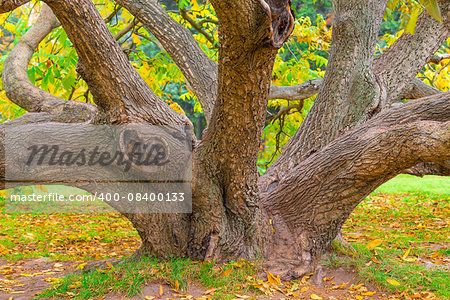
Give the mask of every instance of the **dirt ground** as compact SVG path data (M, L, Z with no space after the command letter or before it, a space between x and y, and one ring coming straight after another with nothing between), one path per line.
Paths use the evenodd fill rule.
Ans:
M56 278L62 277L66 274L75 271L76 267L84 261L72 261L54 262L47 258L41 258L37 259L28 259L9 262L0 260L0 300L25 300L34 299L38 293L48 288L55 277ZM322 274L323 280L317 285L313 283L308 283L300 289L295 299L387 299L394 297L386 293L367 283L363 283L356 273L340 268L337 269L323 269ZM214 291L210 292L205 288L194 283L189 288L187 292L182 293L172 290L170 286L161 281L156 281L149 283L143 287L141 295L137 295L131 298L132 300L145 299L194 299L198 298L205 299L215 299ZM294 299L294 297L288 297L280 293L275 293L272 295L240 295L236 292L236 299L244 299L248 296L254 299ZM128 298L113 294L107 295L99 299L121 300ZM372 292L376 293L372 296L365 296L361 298L361 291ZM353 285L359 285L359 289L349 288ZM87 264L94 264L99 262L92 261ZM308 281L313 282L314 276ZM162 295L160 294L161 286L163 291Z

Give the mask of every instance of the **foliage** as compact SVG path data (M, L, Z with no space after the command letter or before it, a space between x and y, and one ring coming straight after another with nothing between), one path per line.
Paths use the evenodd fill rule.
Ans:
M134 21L134 17L124 9L116 6L112 0L102 1L96 0L100 13L108 22L108 26L128 56L133 65L153 90L159 96L177 111L186 114L193 121L199 137L205 125L203 113L199 102L189 89L182 74L166 52L161 51L155 39L146 28L137 22L134 26L127 26ZM280 51L275 63L273 75L273 85L295 85L314 78L323 77L326 69L331 37L331 29L326 23L323 16L330 12L332 2L323 0L292 1L297 11L296 26L291 38ZM41 43L33 57L29 67L29 79L39 87L63 99L92 102L92 97L85 82L76 73L77 56L73 46L62 28L58 28ZM261 173L279 154L280 150L297 129L308 113L314 101L315 97L302 101L270 100L269 104L267 125L264 132L258 167ZM218 39L217 18L210 3L196 0L180 0L175 3L171 1L162 1L170 8L169 13L175 20L190 30L204 52L213 60L217 60L217 43ZM424 8L436 18L440 17L434 0L390 0L387 8L376 55L382 53L397 39L406 32L413 33L417 16ZM0 15L0 51L3 55L0 59L0 72L7 54L37 18L40 9L39 2L16 9L13 13ZM437 65L427 64L419 75L422 80L444 91L450 89L449 72L448 64L444 61ZM0 109L2 122L15 118L23 114L23 110L6 99L3 89L0 85ZM442 53L450 53L449 42L438 51ZM286 113L277 116L280 111L287 108ZM130 30L124 32L125 27Z
M296 85L311 79L319 78L324 76L331 39L331 32L322 16L317 15L316 24L318 25L313 25L309 17L302 17L296 20L295 28L288 42L284 45L275 61L272 84L281 86L288 85ZM280 99L269 100L268 106L269 108L268 121L263 134L263 141L258 168L262 174L267 167L279 153L280 150L289 139L295 132L308 113L313 103L315 97L301 101L292 101ZM292 107L287 113L277 118L274 118L279 110L288 107Z

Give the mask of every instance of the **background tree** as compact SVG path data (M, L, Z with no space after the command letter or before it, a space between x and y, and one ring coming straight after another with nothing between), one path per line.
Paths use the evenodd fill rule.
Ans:
M316 55L317 77L323 75L324 59L328 61L324 77L292 86L271 86L274 63L279 59L276 55L294 29L294 17L288 1L230 1L210 1L215 14L201 16L210 21L200 25L192 17L199 8L178 1L179 14L166 11L156 0L118 0L111 14L102 16L90 0L46 0L40 15L31 29L25 33L5 60L3 68L3 86L9 99L29 113L9 122L24 124L63 122L67 123L120 124L137 122L158 125L181 124L193 125L177 104L159 97L161 85L151 83L172 72L181 71L189 90L198 98L208 127L199 141L193 137L194 151L193 213L189 214L127 215L142 238L142 246L137 255L147 253L162 257L174 253L200 259L252 258L263 256L268 267L287 277L297 277L309 272L315 260L330 244L356 205L378 186L407 169L417 174L449 174L450 144L450 96L414 78L430 60L440 62L445 56L433 56L450 35L449 2L440 1L440 14L423 12L413 21L415 34L405 33L375 58L380 29L389 1L333 0L334 24L328 56ZM264 129L267 125L268 99L283 99L303 101L318 93L317 98L309 103L308 114L275 160L260 177L257 162ZM55 54L47 68L53 71L28 76L27 68L36 47L60 23L58 43L71 42L77 54L77 76L73 83L45 92L34 84L37 80L56 83L65 76L64 64L75 64L74 60L64 59L64 53ZM164 73L140 57L136 47L144 39L156 40L178 68L170 69L170 60L162 64ZM329 33L322 19L317 22L318 36L324 39L317 47L326 52ZM25 0L2 0L0 4L0 13L7 13L29 1ZM126 19L128 13L132 16L127 27L112 33L107 25L115 19ZM135 36L140 36L124 50L118 45ZM289 110L289 104L271 111L277 115ZM77 84L83 84L83 79L88 90L77 95ZM422 98L402 105L392 105L405 98L409 99ZM300 29L309 28L307 19L300 19ZM75 97L84 98L84 102L62 100ZM2 159L0 174L4 178L4 164ZM190 23L191 31L179 23ZM158 59L168 59L163 52ZM138 22L146 27L135 28ZM279 79L275 70L274 81ZM149 53L155 50L148 46Z

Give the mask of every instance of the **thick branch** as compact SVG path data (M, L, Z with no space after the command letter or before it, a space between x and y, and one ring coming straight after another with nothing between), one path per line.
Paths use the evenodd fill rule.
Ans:
M381 104L383 107L390 104L401 95L403 91L426 63L437 59L433 56L436 52L450 35L450 1L440 1L439 4L443 18L442 23L434 19L425 11L422 13L417 22L415 34L413 35L405 33L386 51L376 59L375 72L379 81L386 93L385 102Z
M392 103L399 100L404 99L417 99L434 95L440 93L441 93L441 91L425 83L416 77L396 98L398 98L391 101L390 102Z
M443 61L443 60L447 60L450 59L450 53L445 53L447 54L437 54L432 56L430 60L430 62L437 64Z
M323 82L322 77L317 79L309 80L298 85L292 86L278 86L272 85L270 89L269 99L276 99L297 100L301 100L309 98L316 94L319 90L319 89Z
M291 242L307 252L316 253L327 247L357 204L376 188L405 169L421 163L449 160L450 156L450 93L447 93L413 101L402 106L386 110L356 129L338 138L329 145L300 163L277 183L264 190L263 197L265 197L264 206L268 209L275 220L284 220L286 226L297 239ZM274 222L275 230L278 224Z
M61 113L72 114L73 121L93 119L97 112L96 107L88 104L72 101L66 101L54 96L49 93L38 88L31 83L28 77L27 71L29 63L35 50L41 41L55 28L59 26L59 23L48 6L44 4L42 11L33 27L25 33L21 40L18 42L5 61L2 76L3 85L7 96L10 100L29 112L38 112Z
M412 167L402 172L403 173L421 177L428 175L449 176L450 176L450 161L443 161L445 162L440 162L422 163Z
M13 10L29 2L31 0L0 0L0 14L8 12Z
M88 122L92 120L92 116L88 114L83 115L82 113L79 115L73 115L78 113L76 110L67 109L58 114L42 112L38 113L27 113L22 116L12 120L5 123L0 123L0 190L3 190L5 187L5 130L6 126L11 125L22 125L54 122L55 123L73 123Z
M133 67L109 30L94 4L89 0L67 0L63 1L47 0L46 2L52 9L73 43L79 58L77 70L87 83L96 103L109 117L112 123L129 122L133 120L144 120L152 124L190 124L189 120L183 115L172 110L169 105L160 100L153 92Z
M281 154L274 162L265 174L275 180L308 156L326 146L343 132L368 119L370 114L375 113L383 95L373 71L374 53L378 38L378 33L382 22L387 0L351 1L335 0L333 4L335 12L335 23L333 28L330 55L325 76L314 104L309 113L295 134L285 146Z
M155 36L177 65L185 77L186 81L192 92L196 95L200 102L204 111L206 119L209 121L217 95L217 64L210 59L201 49L196 41L188 29L182 26L169 16L159 3L155 0L141 1L143 0L115 0L128 10Z

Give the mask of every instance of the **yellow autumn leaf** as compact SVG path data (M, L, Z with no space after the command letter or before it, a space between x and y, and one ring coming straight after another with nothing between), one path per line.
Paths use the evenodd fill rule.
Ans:
M363 296L357 295L355 297L356 300L363 300Z
M375 240L374 240L368 243L365 247L365 248L369 250L373 250L376 247L380 246L382 243L382 241L377 239Z
M84 268L87 264L88 263L82 263L75 268L78 269L83 270Z
M3 255L8 254L8 249L4 246L0 244L0 255Z
M300 293L302 293L306 292L309 288L307 287L303 287L300 289Z
M14 25L10 23L7 23L3 25L4 29L8 31L13 32L15 31L15 27Z
M46 186L44 185L36 185L36 187L35 185L36 189L42 192L48 192L48 190Z
M207 290L203 293L203 294L207 295L213 293L218 289L216 288L212 288Z
M276 285L281 285L281 281L278 275L276 278L274 275L269 272L267 275L268 280L271 284Z
M160 285L159 290L159 295L162 296L164 292L163 289L162 285Z
M234 295L240 299L249 299L252 297L245 295L236 294Z
M377 292L374 291L372 292L361 292L361 295L366 296L372 296Z
M148 300L152 300L156 298L153 296L145 296L145 299Z
M106 262L107 266L111 269L114 268L114 267L111 262Z
M312 299L318 300L322 300L323 298L322 297L315 294L311 294L310 297Z
M49 277L42 279L47 282L54 283L61 282L62 280L62 278L58 278Z
M400 286L400 284L397 280L390 278L386 278L386 281L392 285L396 286Z
M402 260L405 260L408 256L411 250L411 247L409 247L406 251L402 257Z
M420 11L419 7L416 7L411 14L411 16L409 21L406 27L405 32L413 35L415 33L417 22L418 17L420 13Z

